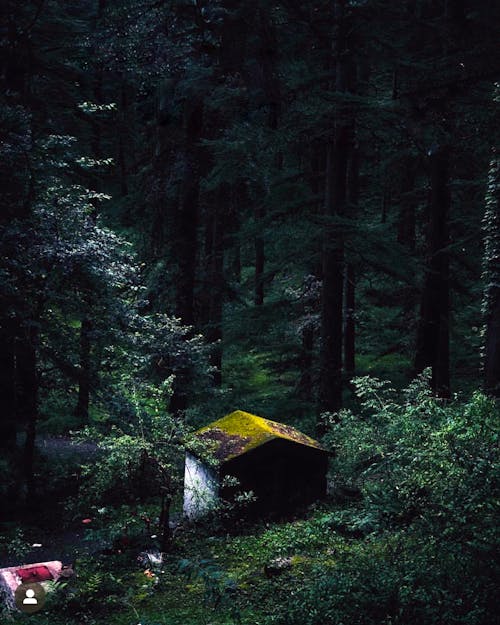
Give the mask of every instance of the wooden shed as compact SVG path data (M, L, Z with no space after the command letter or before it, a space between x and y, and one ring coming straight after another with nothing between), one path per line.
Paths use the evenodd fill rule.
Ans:
M200 443L198 451L192 450L186 454L184 489L184 514L189 518L197 518L212 510L221 499L230 500L234 493L234 487L224 486L225 478L231 476L239 481L237 491L252 491L256 499L248 512L263 514L280 514L310 503L326 495L326 477L329 453L316 441L293 427L238 410L202 428L195 433L195 442Z

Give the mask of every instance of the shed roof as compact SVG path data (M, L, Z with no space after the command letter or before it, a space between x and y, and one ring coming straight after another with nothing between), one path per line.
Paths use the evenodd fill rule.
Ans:
M210 450L220 463L224 463L268 442L275 439L282 439L326 452L318 442L291 426L260 417L244 411L237 410L216 421L211 423L195 432L195 436L209 443Z

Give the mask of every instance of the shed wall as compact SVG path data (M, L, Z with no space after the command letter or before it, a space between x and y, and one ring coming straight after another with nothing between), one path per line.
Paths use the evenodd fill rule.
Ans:
M257 498L256 502L248 508L248 513L279 515L321 499L326 495L326 476L328 465L328 455L323 451L279 439L275 439L224 464L221 471L221 480L226 474L238 478L240 491L252 491ZM231 499L231 489L223 488L220 494L225 499Z
M215 507L219 499L219 491L218 478L216 474L204 464L191 454L187 453L185 461L184 490L184 496L183 511L185 516L190 519L195 519L204 515Z

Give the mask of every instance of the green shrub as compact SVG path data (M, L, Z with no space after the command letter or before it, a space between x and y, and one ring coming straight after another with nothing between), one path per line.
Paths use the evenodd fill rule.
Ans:
M423 375L399 394L386 383L368 378L355 379L357 394L361 401L361 415L346 411L329 417L330 429L327 439L337 452L333 465L333 483L355 486L361 490L362 500L359 504L325 515L322 522L352 539L350 548L340 552L334 567L318 566L304 585L291 594L288 604L269 617L268 622L291 625L357 624L361 625L404 624L490 625L498 621L493 600L500 570L495 555L498 545L495 521L498 513L498 433L499 413L497 403L478 391L467 402L438 400L429 393L427 375Z

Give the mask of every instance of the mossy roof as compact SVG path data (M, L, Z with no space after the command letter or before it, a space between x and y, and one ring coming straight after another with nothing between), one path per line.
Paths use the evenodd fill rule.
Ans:
M291 442L320 450L325 451L318 442L291 426L260 417L244 411L237 410L216 421L211 423L195 432L195 436L208 443L208 450L221 464L242 455L272 440L283 439Z

